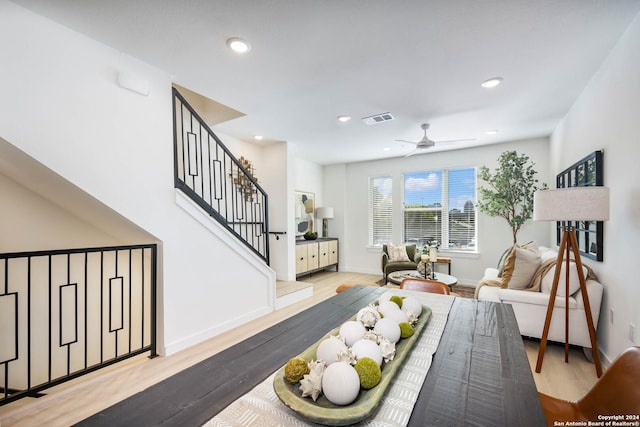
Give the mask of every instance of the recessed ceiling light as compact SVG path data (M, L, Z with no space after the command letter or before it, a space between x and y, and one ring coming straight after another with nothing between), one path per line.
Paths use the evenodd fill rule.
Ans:
M481 83L482 88L493 88L499 85L503 80L503 78L499 77L495 77L488 79Z
M484 132L487 135L494 135L498 133L499 131L495 129L493 130L488 130Z
M351 117L346 115L341 115L337 117L337 120L344 123L345 122L349 122L347 121L351 120Z
M254 139L258 140L262 140L263 138L263 136L261 135L256 135L255 134Z
M226 43L229 48L238 53L244 53L248 52L251 48L250 44L248 42L241 38L237 37L233 37L228 39Z
M390 147L386 147L382 150L385 151L389 151L392 149Z

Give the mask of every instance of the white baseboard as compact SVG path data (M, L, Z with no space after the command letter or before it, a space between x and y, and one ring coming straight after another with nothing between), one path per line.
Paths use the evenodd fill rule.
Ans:
M212 327L208 328L190 336L183 338L165 346L160 354L167 356L192 346L198 344L248 322L272 312L272 307L268 306L263 307L238 317L216 325Z

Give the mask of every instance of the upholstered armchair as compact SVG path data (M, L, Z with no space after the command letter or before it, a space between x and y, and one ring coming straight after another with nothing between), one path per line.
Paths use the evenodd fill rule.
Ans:
M386 280L388 274L396 271L405 270L415 270L418 265L420 254L416 249L416 245L405 245L408 261L395 261L390 257L387 244L382 246L381 263L382 270L384 279Z

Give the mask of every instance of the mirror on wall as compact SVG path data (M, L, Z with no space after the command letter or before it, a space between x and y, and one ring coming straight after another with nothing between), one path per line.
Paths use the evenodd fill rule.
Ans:
M594 152L575 163L556 176L556 187L561 188L585 186L603 186L604 175L603 172L603 151L599 150ZM571 222L567 225L575 227L576 233L581 255L594 260L599 261L603 260L603 221L580 221L578 222ZM562 235L561 230L564 222L557 222L557 244L559 244Z

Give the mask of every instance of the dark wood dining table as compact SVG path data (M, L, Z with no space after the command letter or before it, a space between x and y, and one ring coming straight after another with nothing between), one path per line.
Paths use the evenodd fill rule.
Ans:
M542 426L546 424L530 367L512 308L508 305L465 298L455 298L441 340L409 421L408 426ZM77 425L94 426L133 425L140 426L200 426L285 364L294 355L299 354L329 331L338 326L389 289L369 286L354 286L235 345L155 385L84 420Z

